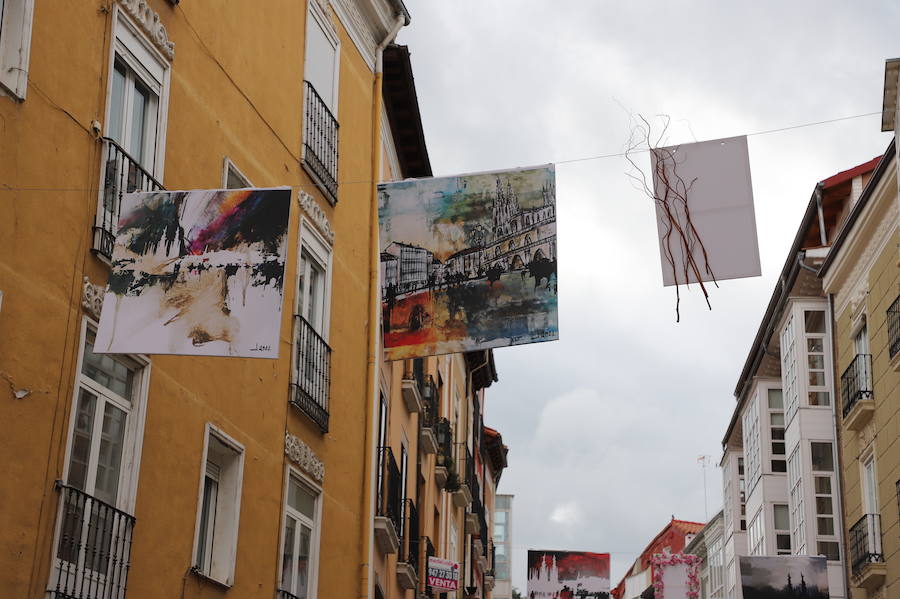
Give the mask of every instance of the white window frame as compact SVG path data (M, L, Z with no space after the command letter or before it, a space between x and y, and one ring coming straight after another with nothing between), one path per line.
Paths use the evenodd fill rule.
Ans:
M113 40L110 46L108 61L104 132L107 137L111 137L110 124L111 119L113 76L117 56L122 60L141 78L141 82L157 94L158 101L156 119L156 141L153 157L153 164L140 165L159 181L163 181L169 95L171 72L171 64L154 46L133 21L117 4L113 6ZM106 167L101 164L101 171Z
M34 6L34 0L3 0L0 4L2 8L2 21L0 21L0 88L20 101L25 101L27 89Z
M835 399L835 395L832 386L831 349L830 336L831 332L828 311L825 306L801 306L804 342L800 348L802 359L798 361L802 366L802 371L805 376L801 378L805 391L801 404L813 408L825 408L831 411L831 406ZM820 385L814 385L809 381L810 370L809 358L811 354L817 354L821 352L810 352L808 345L810 340L819 340L822 345L822 354L823 366L821 370L824 384ZM806 316L807 312L823 312L824 333L811 333L806 331ZM812 404L809 400L810 393L825 393L829 399L827 404Z
M206 423L204 430L203 451L199 474L197 507L194 536L191 557L192 570L199 576L213 580L225 586L231 587L234 583L234 578L240 517L245 450L243 445L238 442L212 423ZM225 576L218 576L212 572L204 572L196 562L199 549L205 480L209 455L209 441L213 437L236 454L236 474L231 495L226 495L229 489L220 483L217 499L217 512L216 531L220 525L225 527L225 538L220 534L216 536L217 546L221 547L220 543L224 543L227 548L228 556L225 567L226 572ZM218 517L221 513L219 509L223 504L234 513L229 521L221 521ZM230 506L223 501L231 501Z
M799 444L788 457L788 481L789 509L791 529L791 545L794 555L805 555L807 544L805 528L805 512L804 491L802 482L803 463L801 449Z
M83 385L96 394L100 394L128 413L129 421L126 428L116 504L117 509L133 514L136 501L137 488L148 397L151 362L145 355L128 355L127 357L138 364L140 368L136 373L133 383L133 399L129 402L103 387L82 373L86 339L89 331L96 333L99 324L94 320L85 316L82 320L76 369L76 375L69 418L63 480L68 480L76 416L80 389Z
M759 409L760 395L758 391L753 397L752 401L748 402L747 411L744 415L742 420L743 442L745 462L745 477L748 493L752 491L761 477L762 472L761 461L761 434L759 422Z
M279 535L279 556L277 577L279 589L283 575L284 551L285 534L284 534L286 519L289 515L303 523L310 525L312 532L310 540L310 551L308 589L308 599L315 599L317 595L318 571L319 565L323 502L323 488L298 469L288 464L285 468L283 489L281 525ZM291 475L295 477L317 494L315 509L315 521L310 523L307 517L290 509L288 505L288 495ZM290 589L282 589L292 592Z
M792 554L790 539L790 504L779 502L771 504L772 515L773 543L773 551L772 555L790 555ZM783 529L777 528L776 506L784 506L786 509L788 517L788 529ZM782 535L786 535L788 539L790 547L787 550L779 549L778 544L778 537Z
M753 517L748 526L748 555L764 555L765 551L765 536L764 509L761 507Z
M338 113L339 99L339 85L341 44L340 39L329 17L324 12L316 0L308 0L308 6L305 39L309 38L308 32L310 26L318 26L334 48L334 58L331 96L334 105L328 107L335 119L339 119ZM309 55L309 46L304 44L304 78L306 74ZM305 130L306 117L304 113L303 121Z
M861 455L859 459L861 488L861 494L863 514L880 514L880 508L878 498L878 490L877 467L875 453L870 447L866 452ZM874 488L870 489L868 483L869 478L867 474L869 465L871 466L872 482Z
M783 385L783 403L785 411L785 427L790 424L799 407L799 385L798 368L796 356L796 318L792 312L788 317L780 335L781 366Z
M787 458L786 445L786 419L784 411L784 397L782 389L778 387L769 387L762 390L765 394L765 401L766 427L768 434L768 445L766 453L768 457L767 469L771 474L782 475L786 473ZM771 407L770 400L770 395L775 391L782 394L782 405L780 409ZM776 460L784 462L785 470L781 471L774 470L773 464ZM778 425L772 423L773 417L776 413L782 415L782 424ZM781 443L785 450L779 454L775 454L774 443ZM775 429L781 429L781 439L775 439L773 434Z
M842 552L841 546L841 516L838 512L838 500L837 471L840 466L837 458L835 441L830 439L814 439L809 441L810 469L812 488L812 509L815 520L815 529L816 555L820 554L817 547L820 542L834 543L838 546L838 559L828 561L840 561ZM812 463L812 443L828 443L831 447L832 470L814 470ZM818 524L818 517L832 518L833 535L819 534ZM830 497L832 513L819 515L818 510L818 497ZM829 478L830 494L819 494L815 487L816 478Z
M253 186L250 180L236 165L229 156L225 156L223 160L222 183L222 189L242 189L240 188L228 188L228 180L229 172L234 173L238 179L240 179L243 185L242 188L252 188Z
M86 339L89 331L97 332L98 322L86 316L82 316L76 364L76 373L73 387L62 476L62 481L68 480L71 463L73 442L80 391L83 387L128 413L124 438L115 508L134 515L147 409L151 362L145 355L128 355L127 357L138 364L133 381L132 400L128 401L94 381L82 372ZM48 584L54 584L60 563L57 556L63 519L64 501L59 501L54 529L52 566L50 570Z

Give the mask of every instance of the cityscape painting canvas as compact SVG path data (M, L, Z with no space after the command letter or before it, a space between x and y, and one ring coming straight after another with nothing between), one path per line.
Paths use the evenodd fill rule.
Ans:
M111 270L94 349L96 353L133 353L278 358L290 194L290 188L131 193L123 196Z
M558 336L555 171L553 166L387 183L379 185L380 257L385 358L394 360L556 340Z
M610 599L610 555L606 553L599 553L567 551L528 550L527 599Z
M740 571L743 599L829 599L826 557L792 556L765 557L761 556L740 556Z

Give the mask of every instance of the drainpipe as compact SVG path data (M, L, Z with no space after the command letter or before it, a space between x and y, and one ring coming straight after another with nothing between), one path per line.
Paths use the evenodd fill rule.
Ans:
M821 182L819 182L816 187L815 192L815 197L816 201L820 234L820 242L823 247L828 245L827 238L827 233L825 227L824 217L822 204L823 186Z
M378 235L378 203L377 184L380 178L381 156L382 69L384 48L394 39L401 28L409 22L408 13L399 9L394 25L375 51L375 66L372 107L372 180L370 206L369 293L367 383L372 395L366 403L366 419L368 432L364 447L366 457L365 466L363 498L368 500L363 510L362 527L361 569L359 598L372 598L374 549L373 544L373 517L375 505L376 450L373 443L377 436L377 421L375 417L375 408L379 395L379 373L380 361L378 357L381 348L379 323L380 319L379 307L380 303Z

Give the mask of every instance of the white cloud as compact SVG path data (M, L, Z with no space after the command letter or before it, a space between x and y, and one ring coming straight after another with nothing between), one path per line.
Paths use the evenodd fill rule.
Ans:
M551 522L564 526L569 527L582 523L583 519L581 509L575 501L570 501L565 503L557 505L550 514L549 518Z

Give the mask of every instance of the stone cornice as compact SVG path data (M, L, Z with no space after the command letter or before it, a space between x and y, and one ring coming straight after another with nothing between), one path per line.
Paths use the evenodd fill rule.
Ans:
M370 68L374 70L375 60L375 51L378 45L391 29L394 23L394 16L391 3L384 0L331 0L331 4L335 12L351 39Z
M157 49L169 60L173 60L175 44L169 40L167 31L161 20L160 16L151 8L146 0L118 0L120 6L135 22L148 37Z
M300 190L297 195L299 203L304 212L314 224L320 233L324 236L328 243L333 245L334 241L335 235L327 216L318 204L314 197L304 191Z
M285 455L301 469L315 480L320 483L324 481L325 468L324 464L318 457L312 449L298 437L286 431L285 434Z

